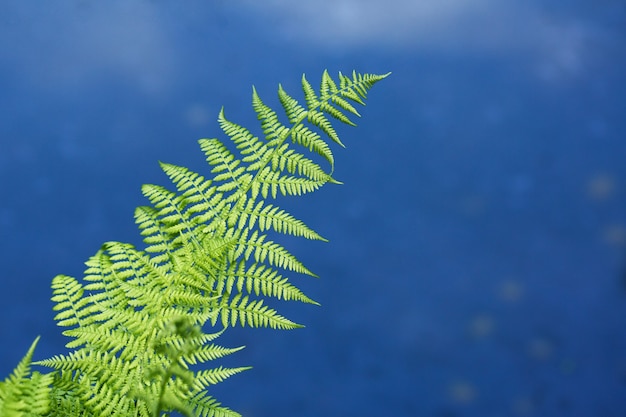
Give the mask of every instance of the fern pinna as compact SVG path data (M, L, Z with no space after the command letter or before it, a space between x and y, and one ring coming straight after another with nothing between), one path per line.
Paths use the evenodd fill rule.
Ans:
M68 328L62 333L72 339L67 344L71 352L34 363L55 369L51 374L24 374L22 365L19 380L7 379L0 393L0 415L83 416L155 416L174 411L197 416L239 416L206 393L210 386L246 369L217 367L192 371L190 365L201 364L230 354L242 348L224 348L213 342L227 328L235 325L289 329L301 326L263 304L269 298L315 303L288 280L291 273L314 275L284 247L268 238L270 232L323 240L319 234L272 202L278 196L301 195L315 190L333 180L334 160L329 141L342 145L331 119L353 126L350 116L360 116L354 105L363 104L369 89L388 74L339 74L337 84L325 70L318 93L303 75L302 81L305 103L300 103L279 86L278 97L287 122L263 102L254 88L251 104L260 122L263 135L260 139L248 129L228 120L221 110L218 124L234 145L230 148L219 139L200 139L199 144L211 169L209 179L182 166L161 163L161 167L175 187L175 192L158 185L143 185L142 191L152 205L136 208L135 218L146 245L144 251L120 242L107 242L88 262L83 283L63 274L52 279L57 325ZM37 407L19 412L20 395L10 395L22 385L39 389ZM329 163L327 170L302 152L306 149ZM34 345L23 362L29 366Z

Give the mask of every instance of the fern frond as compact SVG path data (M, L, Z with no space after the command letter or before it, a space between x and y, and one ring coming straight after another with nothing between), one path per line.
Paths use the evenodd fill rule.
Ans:
M336 143L343 147L346 147L341 141L332 124L322 111L310 110L307 115L308 117L308 122L317 127L322 131ZM329 110L324 108L324 106L320 106L321 110Z
M212 180L206 180L203 176L188 169L187 168L160 162L161 168L176 186L181 196L185 206L185 213L191 217L197 214L196 223L206 223L216 218L219 218L224 209L226 204L222 199L223 194L218 192Z
M207 391L201 391L194 396L188 399L188 403L192 406L197 417L241 417L240 414L225 407L224 407L212 397L207 394Z
M260 135L227 119L223 108L218 115L219 126L234 147L218 139L198 140L210 169L209 177L180 166L161 162L160 166L176 189L151 184L143 185L142 192L151 205L135 209L135 218L146 248L142 250L121 242L107 242L87 262L83 283L62 274L52 279L55 319L69 340L71 352L34 363L56 370L51 374L29 373L33 346L10 380L0 383L0 416L43 415L49 404L46 417L131 415L139 417L157 417L175 410L189 416L240 417L208 395L205 388L250 368L246 367L195 370L190 368L238 352L242 347L228 348L212 343L225 329L236 325L280 329L303 327L264 304L268 298L318 304L291 283L284 273L316 276L270 234L275 233L326 241L322 236L279 206L275 200L280 196L296 196L314 191L328 183L340 183L332 177L335 162L329 142L344 146L333 123L355 125L351 118L360 116L354 105L363 105L369 88L388 75L358 74L333 78L325 71L318 91L302 76L303 101L302 105L279 85L278 98L283 111L279 114L262 100L255 87L252 91L252 106L260 125ZM203 333L204 325L222 331ZM22 413L26 403L32 414Z
M306 116L306 109L300 105L298 101L287 93L283 88L280 83L278 89L278 94L279 100L287 116L289 121L292 125L296 125L300 123Z
M164 231L173 236L178 236L182 231L192 236L193 234L194 225L190 221L189 216L183 211L184 207L184 200L175 193L161 186L150 184L144 184L142 187L142 192L151 202L157 211L160 221L164 227Z
M305 224L277 206L260 201L255 204L255 200L250 199L244 208L241 212L238 221L238 229L253 229L257 223L260 231L273 230L276 232L296 236L301 236L313 240L318 240L327 241L316 232L310 228Z
M201 347L196 351L183 357L182 360L187 364L194 365L198 363L202 363L218 359L237 352L243 349L245 347L243 346L235 348L228 348L224 347L214 344L206 345Z
M89 304L89 300L83 297L84 290L82 285L75 279L71 277L63 275L58 275L53 280L51 286L53 290L53 296L51 300L56 303L52 310L57 311L61 310L55 317L58 326L62 326L66 327L78 325L86 325L82 321L92 313L88 310L85 310L84 307Z
M221 367L212 369L204 370L197 372L195 376L194 385L194 390L203 390L208 386L217 384L223 381L228 378L244 371L251 369L251 367L246 367L228 368L219 366Z
M293 255L287 251L284 247L277 243L269 240L266 241L267 235L261 234L255 229L250 235L248 229L243 229L237 237L237 246L234 247L230 258L234 260L241 256L244 260L253 260L257 263L262 263L266 261L272 266L312 276L317 276L309 270Z
M49 359L38 361L38 365L50 367L63 372L66 381L80 399L81 405L95 415L112 415L125 409L130 409L132 398L126 395L139 382L136 363L131 361L125 361L110 353L93 351L79 350L66 355L57 355Z
M289 128L281 123L276 112L263 103L255 88L253 86L252 104L253 109L257 115L257 119L261 122L261 127L268 145L269 146L274 148L282 143L289 133Z
M210 173L215 174L213 181L222 184L217 187L217 191L224 192L229 192L237 189L241 190L247 188L250 183L252 176L246 173L246 168L241 165L241 161L234 156L223 143L216 139L202 139L199 141L201 149L205 152L207 163L213 167Z
M246 324L251 327L269 327L273 329L290 329L301 328L302 326L278 314L275 310L263 305L263 300L250 300L249 296L242 296L239 292L228 302L228 294L225 294L224 301L220 307L221 318L223 327L235 326L239 323L243 328Z
M233 286L236 285L237 293L242 293L244 290L249 294L261 295L278 299L291 300L295 300L306 303L319 305L318 303L309 298L299 289L292 284L276 270L263 264L255 263L248 265L246 262L242 261L236 264L232 263L227 273L226 287L219 289L229 294L233 292Z
M327 142L322 139L321 136L303 124L300 124L293 127L291 131L291 135L293 142L302 146L316 153L321 156L329 162L331 166L330 172L333 172L334 168L334 157ZM335 182L332 178L328 178L329 182Z
M38 372L31 372L31 367L32 357L39 338L37 337L28 350L26 354L18 364L10 376L4 381L0 382L0 416L13 417L30 417L43 416L49 411L50 407L51 384L54 378L53 374L42 374Z
M136 207L135 214L135 221L146 244L146 252L153 254L152 261L157 264L167 264L167 262L172 260L173 254L177 247L174 241L174 237L166 232L158 217L158 211L152 207L144 206Z

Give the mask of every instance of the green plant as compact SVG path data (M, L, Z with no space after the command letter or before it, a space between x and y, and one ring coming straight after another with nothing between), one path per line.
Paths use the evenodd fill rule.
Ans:
M324 241L323 237L272 202L279 194L289 196L312 192L327 183L339 183L332 177L334 161L327 138L342 145L330 118L354 126L348 115L360 116L353 104L362 104L371 86L388 75L356 74L339 76L338 85L325 70L318 94L303 75L302 84L306 104L302 105L278 86L278 97L288 122L281 122L277 113L265 104L253 88L252 105L262 127L263 140L253 135L249 130L226 119L222 109L218 122L237 150L238 157L219 139L201 139L199 143L212 170L209 180L185 167L161 163L161 168L176 187L176 192L157 185L144 185L141 189L152 205L136 208L135 218L146 246L142 251L129 244L108 241L88 262L83 283L62 274L52 280L57 325L67 328L62 333L72 339L65 345L73 351L31 363L37 339L9 378L0 383L0 416L159 416L176 410L188 416L239 416L207 394L208 387L244 370L248 367L226 368L222 366L192 370L192 366L218 359L242 349L221 347L213 342L224 330L234 325L291 329L301 326L263 304L268 297L316 304L286 278L285 273L315 275L281 245L268 239L268 233L279 233ZM298 150L297 145L310 150L315 158L327 161L328 171ZM32 364L54 369L46 374L31 371ZM215 331L204 333L205 327Z

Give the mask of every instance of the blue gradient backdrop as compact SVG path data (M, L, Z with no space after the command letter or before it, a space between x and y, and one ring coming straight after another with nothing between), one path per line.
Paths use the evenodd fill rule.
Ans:
M249 103L252 83L272 106L279 81L295 95L303 72L316 84L322 69L394 74L374 88L358 129L340 129L348 149L337 151L337 178L346 183L284 204L331 241L327 244L287 239L288 247L322 278L295 280L323 306L285 305L281 311L308 327L291 333L246 329L225 334L223 344L248 346L228 364L253 365L254 369L218 385L214 393L222 402L249 417L500 416L625 416L626 408L626 5L623 1L453 0L184 1L160 0L2 0L0 12L0 378L9 374L37 335L42 335L36 358L64 352L64 340L52 319L49 282L58 273L81 276L84 262L107 239L140 243L132 216L134 207L143 203L141 183L167 183L157 160L206 169L195 139L221 135L215 119L222 104L231 120L253 127L256 121Z

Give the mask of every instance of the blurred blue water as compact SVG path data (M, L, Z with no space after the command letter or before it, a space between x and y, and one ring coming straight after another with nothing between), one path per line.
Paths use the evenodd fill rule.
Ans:
M156 162L160 160L205 169L196 138L221 135L214 119L223 104L230 119L252 127L256 122L249 103L252 83L273 106L278 82L296 95L303 71L316 84L322 71L393 72L392 76L373 89L357 129L340 129L348 150L337 150L337 178L346 183L284 205L331 241L328 245L289 239L289 248L323 279L295 281L323 306L286 305L281 311L308 327L295 332L239 329L223 336L223 344L248 346L232 361L255 368L216 387L216 398L247 416L622 416L626 411L626 258L626 59L626 6L621 2L509 2L444 0L430 5L403 0L320 1L318 6L274 0L259 6L253 2L173 2L164 0L24 2L9 0L0 4L0 282L1 378L9 373L37 335L43 335L35 355L39 358L62 352L65 341L52 321L49 282L58 273L81 276L84 261L107 239L140 243L132 218L133 208L144 203L139 189L142 183L167 183Z

